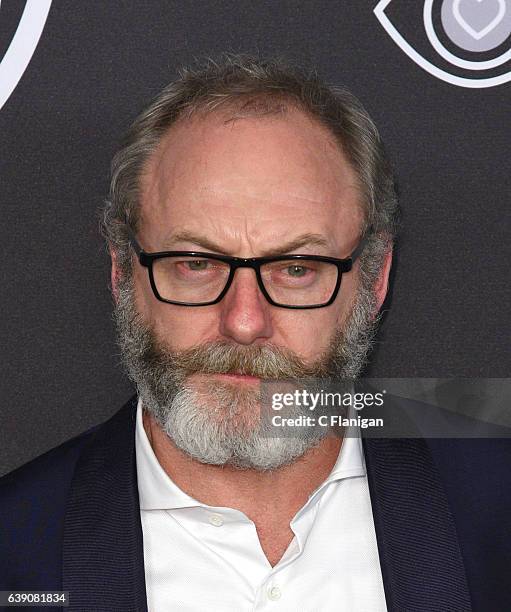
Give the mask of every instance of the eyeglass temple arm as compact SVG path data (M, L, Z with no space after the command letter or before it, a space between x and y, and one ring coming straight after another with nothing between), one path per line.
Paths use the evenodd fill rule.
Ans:
M134 250L137 256L140 257L140 255L143 251L139 244L138 243L132 230L126 219L126 221L127 231L130 244Z
M352 263L354 263L359 256L360 256L367 244L369 237L367 231L364 236L350 256Z

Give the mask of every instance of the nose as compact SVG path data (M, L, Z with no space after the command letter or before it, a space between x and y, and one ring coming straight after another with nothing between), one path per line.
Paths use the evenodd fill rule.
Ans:
M259 339L267 339L273 334L270 311L271 307L262 293L258 285L255 270L245 269L238 268L236 272L232 283L227 293L219 305L221 309L220 333L240 344L248 345Z

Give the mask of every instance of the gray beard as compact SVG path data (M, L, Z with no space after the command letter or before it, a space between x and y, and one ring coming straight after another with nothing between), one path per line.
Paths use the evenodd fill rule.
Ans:
M270 381L306 379L354 379L360 375L372 346L377 325L375 298L371 290L361 289L342 328L336 331L328 349L320 359L310 365L287 349L271 344L245 346L225 341L210 342L182 351L174 351L163 344L137 311L131 277L120 282L115 318L122 359L129 376L136 386L144 407L178 448L201 463L233 466L241 469L272 470L291 463L317 445L330 432L324 427L296 428L292 436L277 437L269 431L270 420L265 416L260 387L221 382L205 375L217 373L242 373ZM295 407L293 416L310 414L307 407Z

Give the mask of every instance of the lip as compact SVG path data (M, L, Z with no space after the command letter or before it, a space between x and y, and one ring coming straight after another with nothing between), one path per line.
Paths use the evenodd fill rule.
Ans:
M221 378L221 379L234 381L239 382L259 382L261 378L254 376L235 373L219 373L214 375Z

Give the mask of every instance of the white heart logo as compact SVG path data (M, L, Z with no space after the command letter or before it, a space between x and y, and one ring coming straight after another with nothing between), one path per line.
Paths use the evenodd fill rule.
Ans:
M460 9L461 0L454 0L452 8L454 17L461 27L471 36L476 40L480 40L498 26L504 17L506 12L506 4L505 0L497 0L498 6L498 10L497 14L485 27L480 30L475 30L465 19L461 14ZM479 3L486 0L475 0Z
M52 0L27 0L25 7L15 34L0 64L0 109L4 105L17 85L28 65L37 46L45 24Z

